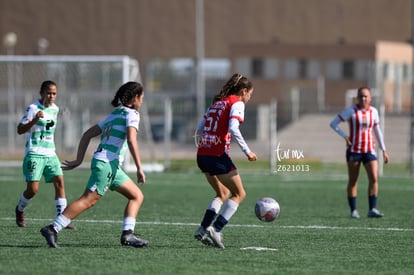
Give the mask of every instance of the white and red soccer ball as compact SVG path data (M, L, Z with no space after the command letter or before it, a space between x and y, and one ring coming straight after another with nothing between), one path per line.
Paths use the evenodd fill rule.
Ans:
M258 219L264 222L271 222L273 221L279 216L280 212L280 206L278 202L274 199L270 197L263 197L256 202L255 207L255 214Z

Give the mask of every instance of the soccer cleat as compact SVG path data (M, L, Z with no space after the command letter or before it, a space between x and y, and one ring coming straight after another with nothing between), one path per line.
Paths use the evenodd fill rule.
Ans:
M360 217L360 216L357 210L356 209L352 211L350 215L350 218L355 219L359 219Z
M76 229L75 225L74 227L71 223L64 228L66 229L73 230L77 230Z
M215 230L213 226L209 226L206 230L208 233L208 235L213 242L216 247L221 248L225 248L223 243L222 240L222 233Z
M142 239L134 234L132 230L126 230L128 231L123 231L121 238L121 244L127 246L131 246L136 247L138 248L147 246L149 243L149 241L147 240Z
M380 218L384 216L385 215L378 210L379 209L373 208L372 209L368 211L368 217L371 218Z
M201 225L197 230L194 235L194 238L202 242L203 244L208 245L214 245L214 243L208 235L208 233Z
M26 226L24 218L24 212L18 210L18 206L17 205L15 209L16 223L18 227L24 227Z
M40 231L46 240L50 248L58 248L57 241L57 233L54 229L52 225L48 225L48 226L43 227Z

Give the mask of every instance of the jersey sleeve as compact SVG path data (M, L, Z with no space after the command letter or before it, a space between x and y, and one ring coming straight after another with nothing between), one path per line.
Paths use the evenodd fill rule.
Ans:
M196 126L195 132L196 134L200 134L202 131L204 127L204 125L206 121L207 114L208 113L204 114L202 118L199 121Z
M372 113L373 115L373 128L374 134L379 144L380 149L384 151L386 150L384 139L380 125L380 121L379 114L377 109L372 107L373 111Z
M375 108L371 108L374 110L372 111L373 117L373 122L374 126L378 125L380 122L378 110Z
M382 151L386 151L386 147L384 141L384 139L382 133L381 128L379 124L375 124L373 128L374 132L375 135L379 144L379 146Z
M137 129L137 130L139 129L140 115L138 111L134 110L130 112L126 118L126 127L133 127Z
M32 104L27 107L23 116L20 121L21 124L26 124L34 118L37 112L36 106Z
M347 136L347 134L340 128L339 124L342 122L348 121L352 116L354 112L354 106L351 106L345 109L334 118L330 123L330 127L339 135L344 138L348 137Z
M234 138L243 152L247 155L251 151L248 146L243 137L239 129L239 124L240 124L238 119L232 118L229 123L229 131L231 134L232 138Z
M106 119L102 120L97 123L97 125L101 130L103 130L106 120Z
M342 122L347 121L351 118L354 112L354 106L350 106L352 107L349 107L345 109L339 114L338 115L339 118Z
M238 101L232 105L229 116L229 119L236 119L240 122L238 123L243 123L244 121L244 117L245 105L242 101Z
M339 115L338 115L331 121L330 126L334 131L342 137L345 138L347 137L347 135L339 126L340 121L341 123L341 119Z

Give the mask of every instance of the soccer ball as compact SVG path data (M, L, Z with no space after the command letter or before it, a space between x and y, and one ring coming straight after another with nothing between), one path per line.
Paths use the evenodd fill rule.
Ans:
M274 199L270 197L263 197L256 202L255 207L255 214L258 219L264 222L271 222L273 221L279 216L280 212L280 207L278 202Z

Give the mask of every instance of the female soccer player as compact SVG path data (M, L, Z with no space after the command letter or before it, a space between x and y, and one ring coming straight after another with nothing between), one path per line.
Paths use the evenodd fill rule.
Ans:
M209 204L199 228L195 233L194 237L199 240L208 245L210 244L220 248L224 248L221 231L235 213L239 205L244 199L246 195L241 178L236 168L229 155L229 151L231 138L235 139L240 147L247 157L249 161L254 161L257 159L256 154L251 151L245 141L239 129L239 125L244 121L244 113L245 105L250 99L253 92L253 87L251 82L245 77L240 74L234 74L223 87L219 93L215 96L212 104L198 124L196 130L196 140L198 148L197 153L197 163L202 172L204 173L208 182L216 193L215 198Z
M17 226L22 227L26 226L24 215L25 208L31 204L33 198L39 190L39 183L43 175L47 183L53 182L55 190L55 201L57 216L66 208L67 202L65 193L63 173L61 167L60 161L55 151L54 135L57 123L59 110L58 106L54 103L58 94L56 82L48 80L41 83L40 94L40 98L28 106L17 128L17 132L19 135L27 133L26 140L25 156L22 165L24 177L27 184L26 189L21 195L18 203L15 209L16 221ZM68 224L67 229L75 229L72 225Z
M383 136L380 128L380 124L378 112L376 108L370 106L371 98L371 92L369 88L365 87L358 88L357 99L357 104L349 107L344 110L330 122L330 127L344 138L347 146L346 155L349 179L347 189L348 202L351 212L350 217L356 219L360 217L356 207L357 189L360 166L362 162L366 170L369 182L368 191L369 208L368 217L375 218L380 218L385 215L376 208L378 192L378 163L375 151L374 143L374 139L372 135L372 129L383 153L383 157L384 163L388 163L389 157L383 140ZM338 123L347 121L349 125L349 135L343 132Z
M141 84L134 82L127 82L119 88L111 103L115 108L104 120L93 126L84 133L79 143L76 160L63 162L63 170L73 169L82 163L91 138L101 135L101 140L91 162L91 174L85 190L82 196L68 206L62 214L58 216L52 224L44 227L40 231L50 247L57 248L57 234L75 218L80 214L97 203L108 189L116 191L129 199L124 211L123 228L120 244L135 247L145 247L149 242L134 235L134 230L137 216L144 199L143 193L140 189L121 168L120 164L127 146L137 167L137 177L139 183L144 184L146 179L142 167L137 139L137 134L140 117L138 110L142 105L144 94Z

